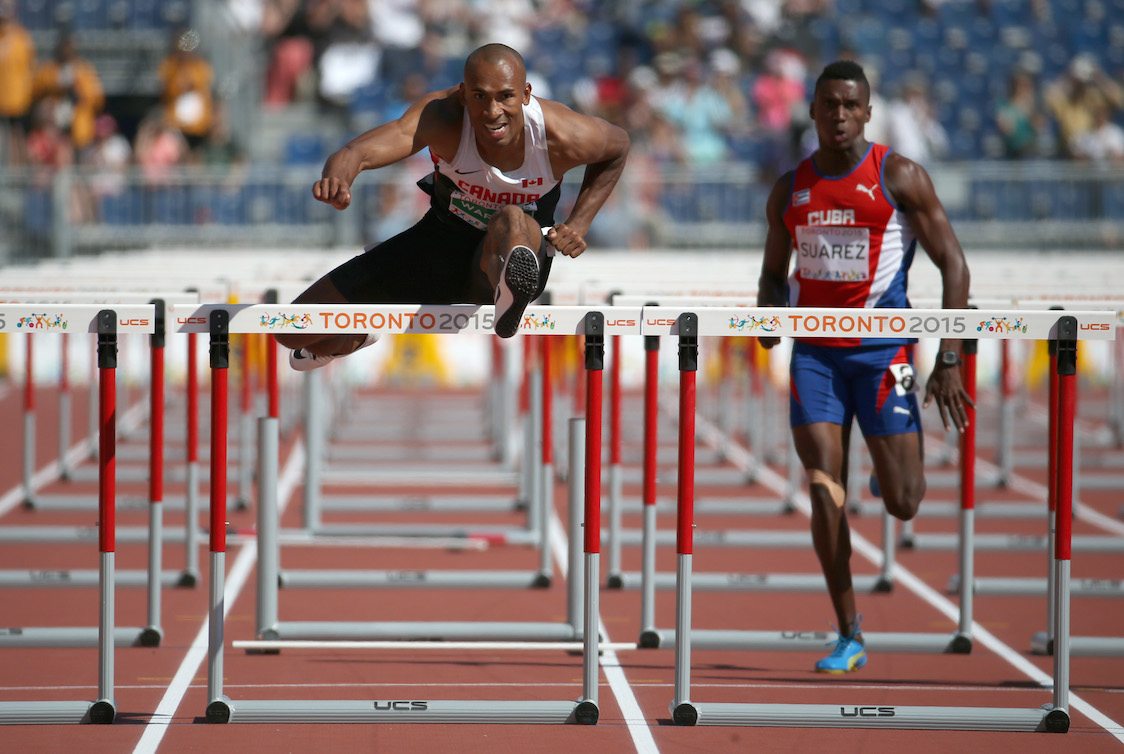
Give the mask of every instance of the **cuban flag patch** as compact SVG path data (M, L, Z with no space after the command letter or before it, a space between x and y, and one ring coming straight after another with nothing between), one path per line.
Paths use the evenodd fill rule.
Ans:
M798 206L806 204L810 202L810 189L804 189L794 192L792 202L793 206Z

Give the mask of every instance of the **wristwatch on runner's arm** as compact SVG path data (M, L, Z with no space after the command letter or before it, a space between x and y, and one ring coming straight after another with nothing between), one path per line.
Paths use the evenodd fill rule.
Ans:
M958 352L949 350L943 350L938 353L936 364L940 367L948 367L960 365L961 361L960 355Z

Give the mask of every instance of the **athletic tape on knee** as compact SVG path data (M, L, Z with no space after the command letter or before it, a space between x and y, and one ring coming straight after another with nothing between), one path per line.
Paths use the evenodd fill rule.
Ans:
M844 506L846 495L844 488L827 473L818 469L813 469L810 473L810 484L814 485L818 484L826 488L831 499L837 508L841 508Z

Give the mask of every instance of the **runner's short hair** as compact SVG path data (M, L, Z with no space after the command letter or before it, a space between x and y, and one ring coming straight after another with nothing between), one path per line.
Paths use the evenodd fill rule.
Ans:
M827 64L816 81L816 89L822 82L830 80L855 81L862 84L869 93L870 85L862 66L856 62L849 60L840 60Z

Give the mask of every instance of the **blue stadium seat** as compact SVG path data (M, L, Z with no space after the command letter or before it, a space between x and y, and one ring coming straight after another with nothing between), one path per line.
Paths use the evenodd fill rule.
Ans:
M285 144L284 161L285 165L308 165L322 162L326 155L326 148L321 137L316 134L295 133L290 135Z
M23 224L25 232L38 236L44 236L49 235L52 226L53 210L53 202L50 187L46 188L30 188L24 192L23 217Z
M45 0L26 0L19 4L18 16L20 23L30 30L35 31L43 31L54 28L53 4Z
M142 196L139 189L135 187L130 187L116 194L105 194L99 200L99 218L102 223L113 225L129 225L138 224L142 221L143 211Z
M204 205L209 215L209 222L227 225L243 224L247 222L245 197L242 188L228 189L216 189L208 190Z
M74 11L73 26L76 31L105 29L111 27L109 15L109 0L77 0L74 4Z
M190 187L183 186L156 187L149 192L149 218L150 222L162 224L190 224L195 221Z

